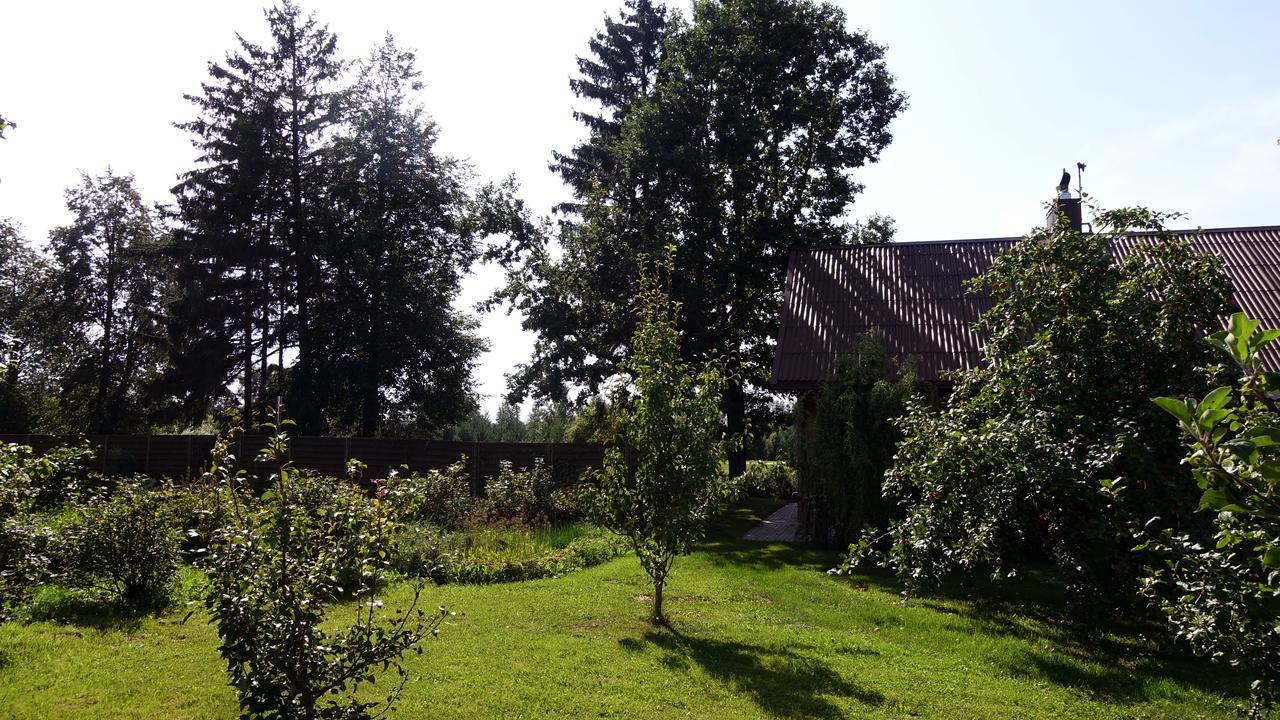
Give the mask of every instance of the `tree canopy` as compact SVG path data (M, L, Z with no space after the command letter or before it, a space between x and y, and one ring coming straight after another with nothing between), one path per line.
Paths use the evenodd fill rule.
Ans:
M752 408L764 405L758 390L767 379L788 253L793 248L851 241L844 217L860 187L853 172L876 159L891 138L887 125L906 105L884 62L883 49L864 34L848 30L846 16L832 5L804 0L720 0L697 4L689 20L637 0L593 39L572 87L583 99L595 101L599 110L576 115L588 129L588 139L553 164L574 191L575 202L564 208L554 236L563 252L551 252L548 233L514 241L508 258L509 282L497 295L526 313L525 327L539 335L533 359L511 378L511 395L568 399L577 388L584 397L595 393L629 355L641 258L657 255L668 243L676 248L670 292L684 307L680 328L686 359L725 358L734 378L726 388L723 407L730 432L742 432Z

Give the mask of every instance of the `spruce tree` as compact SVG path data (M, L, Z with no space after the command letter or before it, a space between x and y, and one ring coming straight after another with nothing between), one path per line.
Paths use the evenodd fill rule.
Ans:
M332 287L318 303L317 331L324 339L316 367L328 391L325 409L338 429L354 430L367 436L389 431L431 433L466 414L474 405L470 374L484 343L474 335L474 321L452 309L463 273L476 255L476 231L469 219L464 166L434 149L439 130L413 98L420 86L413 53L401 50L390 36L360 66L349 96L348 122L327 153L328 183L335 211L326 252L332 259Z
M187 96L198 108L198 118L178 126L193 133L193 143L200 152L197 168L185 174L176 189L180 225L174 254L180 265L180 296L172 310L170 332L171 361L166 384L176 399L175 414L199 421L225 394L234 380L238 387L242 418L250 426L264 414L272 396L287 394L292 414L306 432L318 430L324 423L318 411L320 392L314 370L317 339L313 320L316 300L324 295L321 244L327 233L316 221L324 201L318 156L325 136L337 117L336 79L342 70L332 32L288 1L265 12L271 41L263 47L238 36L238 47L221 63L209 63L210 78L199 94ZM286 359L295 360L286 374Z

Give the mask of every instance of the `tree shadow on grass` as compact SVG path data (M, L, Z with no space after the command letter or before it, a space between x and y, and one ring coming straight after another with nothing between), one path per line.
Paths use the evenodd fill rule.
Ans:
M1165 679L1196 689L1237 699L1247 696L1247 683L1228 668L1196 656L1171 638L1166 627L1149 617L1124 618L1069 610L1068 594L1044 572L1029 573L1021 579L978 583L963 589L951 585L912 599L909 603L955 617L948 629L958 633L1010 637L1026 642L1028 647L1011 660L1004 661L1005 670L1018 677L1040 679L1118 704L1137 703L1151 700L1156 684ZM857 582L890 592L901 591L901 585L889 574L858 575Z
M860 687L842 677L820 659L789 648L776 648L690 636L668 629L647 631L640 639L623 639L618 642L626 650L641 651L650 644L664 652L659 661L671 669L682 670L694 663L722 684L750 696L751 700L770 716L782 718L843 718L846 714L823 695L834 695L852 698L863 704L877 706L883 704L885 698L876 691Z
M25 613L26 619L37 622L47 622L93 629L101 632L116 631L131 633L137 631L146 617L155 613L157 609L108 600L88 593L68 591L59 588L38 594Z
M762 570L775 570L786 568L810 569L816 572L824 572L837 564L840 555L831 551L784 543L762 543L728 538L720 536L710 538L699 546L712 564L719 566L731 566Z

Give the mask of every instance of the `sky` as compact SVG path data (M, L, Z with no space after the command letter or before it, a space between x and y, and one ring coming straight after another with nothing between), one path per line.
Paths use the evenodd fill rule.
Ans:
M877 163L857 173L866 190L851 205L851 218L884 213L896 219L899 241L1018 236L1039 223L1062 169L1085 161L1084 190L1106 207L1140 204L1188 214L1182 226L1227 227L1280 223L1280 3L1167 1L987 2L949 0L904 2L840 0L850 25L886 47L887 64L911 104L891 127L894 139ZM198 92L209 60L220 59L235 45L236 32L256 41L265 38L262 1L50 2L9 3L0 14L0 114L19 124L0 143L0 215L20 221L32 243L68 219L62 193L83 171L132 173L147 200L166 203L176 178L195 158L187 135L172 125L194 115L183 93ZM567 86L592 34L623 0L489 0L404 2L312 0L301 2L336 32L342 56L362 57L390 30L402 46L416 49L425 87L420 100L441 128L440 150L469 161L479 179L518 178L529 206L541 216L568 194L547 166L553 150L570 148L584 134L570 113L579 105ZM490 342L476 377L484 408L494 411L509 372L532 353L533 337L521 329L519 317L498 311L482 318L481 332ZM502 278L496 268L479 266L468 276L458 305L468 308L488 294ZM668 2L687 14L689 2Z

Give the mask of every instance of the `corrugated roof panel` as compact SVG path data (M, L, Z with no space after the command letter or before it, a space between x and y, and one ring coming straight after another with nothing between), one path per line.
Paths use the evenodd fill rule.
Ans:
M985 293L966 293L965 282L984 273L999 254L1018 240L1002 239L798 249L791 253L773 370L773 385L782 390L814 389L832 370L836 358L852 351L860 335L875 330L895 356L918 356L921 376L934 380L947 371L973 367L979 362L982 339L971 325L993 304ZM1200 250L1222 257L1226 273L1233 283L1235 304L1268 327L1280 327L1280 226L1179 232ZM1156 242L1150 234L1139 234L1117 242L1112 254L1124 257L1136 247ZM1264 354L1267 366L1280 369L1280 348Z

